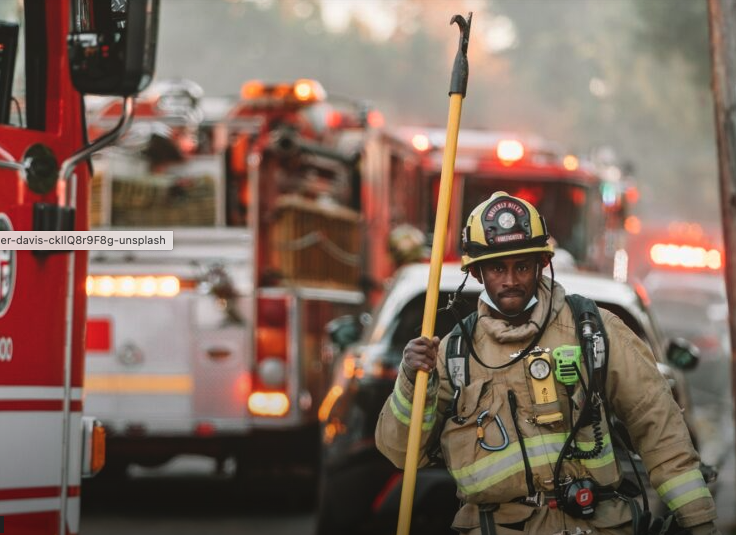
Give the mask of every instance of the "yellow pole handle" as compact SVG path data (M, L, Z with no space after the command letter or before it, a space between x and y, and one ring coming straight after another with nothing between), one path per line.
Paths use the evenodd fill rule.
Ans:
M421 335L430 339L434 336L434 332L439 292L439 285L445 248L453 179L463 95L456 93L450 95L450 102L445 149L443 160L429 274ZM397 530L397 535L409 535L411 517L418 465L422 422L429 375L425 371L419 370L416 377L406 456Z

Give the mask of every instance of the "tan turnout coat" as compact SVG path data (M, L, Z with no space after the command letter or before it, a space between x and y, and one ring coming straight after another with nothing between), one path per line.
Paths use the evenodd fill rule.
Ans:
M447 337L440 344L438 364L429 381L421 439L420 466L428 464L426 449L433 435L440 432L443 458L457 485L457 493L463 504L452 526L464 533L480 533L478 504L501 504L493 516L497 524L527 523L524 532L551 535L565 528L591 529L593 533L629 533L631 515L628 504L618 498L599 503L591 520L564 519L559 510L516 503L515 499L540 491L553 493L553 470L563 443L571 430L569 398L564 386L554 380L564 419L560 422L544 425L531 423L541 407L534 407L533 392L526 359L499 370L486 369L469 357L470 383L461 388L456 412L467 421L460 425L443 416L454 395L445 365ZM658 370L652 352L618 317L601 309L610 347L605 394L612 411L625 425L647 469L653 486L672 510L683 527L690 527L715 519L714 503L699 470L699 457L694 449L679 406L674 401L668 384ZM489 307L479 299L479 319L473 334L475 351L486 364L497 366L507 362L511 355L526 347L543 322L550 298L550 280L545 277L536 292L539 300L528 323L517 327L491 317ZM392 393L383 408L375 431L378 449L398 467L404 465L414 387L401 370ZM616 488L622 480L620 460L614 457L609 430L604 418L602 425L604 448L595 459L564 461L560 475L575 478L589 477L601 485ZM572 313L564 298L564 289L556 283L550 321L538 345L553 350L562 345L579 345ZM490 411L483 422L484 441L490 445L502 445L502 433L493 418L498 415L509 436L509 446L500 451L489 452L478 446L476 417L484 410ZM582 427L575 440L579 449L593 449L594 442L592 426ZM578 380L572 398L578 402L585 398ZM508 391L513 391L517 406L515 426ZM521 440L528 456L524 462ZM498 527L499 535L508 531ZM579 412L573 409L574 422ZM587 382L587 369L582 372Z

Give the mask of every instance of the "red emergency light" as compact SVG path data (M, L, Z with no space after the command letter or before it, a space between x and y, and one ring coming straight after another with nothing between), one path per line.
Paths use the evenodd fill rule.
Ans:
M288 309L289 304L285 297L258 297L258 317L256 329L256 352L255 373L253 379L253 391L249 394L247 404L251 413L257 416L282 417L288 413L290 406L290 401L287 395L288 338L289 334Z
M430 149L430 142L428 136L424 134L415 134L412 138L412 145L417 151L424 152Z
M307 103L324 101L326 97L324 88L315 80L303 79L299 79L292 84L288 83L272 84L265 84L261 81L257 80L251 80L244 83L241 87L240 95L242 100L247 101L256 101L269 100L274 102L279 101L295 101L301 103Z
M657 243L652 245L649 252L651 261L654 265L688 269L706 269L717 270L722 267L722 254L718 249L687 245L667 243Z
M505 165L510 165L521 160L524 157L525 151L524 145L520 141L511 139L500 140L497 145L496 150L496 154L499 160Z
M373 128L382 128L385 124L385 118L381 112L377 110L372 110L367 113L366 121L369 126Z
M633 235L637 235L641 233L642 228L642 224L640 219L636 216L630 215L624 221L624 229L629 233Z
M331 110L327 112L325 119L325 124L330 128L335 129L340 128L343 124L343 114L336 110Z
M574 171L578 169L580 164L579 165L579 160L576 156L568 154L568 155L564 156L562 163L564 168L569 171Z

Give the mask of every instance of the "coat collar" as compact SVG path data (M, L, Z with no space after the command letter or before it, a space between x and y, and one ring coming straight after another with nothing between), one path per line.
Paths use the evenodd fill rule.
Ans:
M565 302L565 290L561 285L555 282L554 291L550 292L552 281L544 275L537 287L537 296L538 302L535 306L529 319L526 323L519 326L512 326L508 321L491 317L491 308L479 298L478 303L478 312L482 327L482 334L486 334L499 343L515 342L525 340L537 333L544 321L549 306L550 298L552 298L552 308L550 322L554 320L562 309Z

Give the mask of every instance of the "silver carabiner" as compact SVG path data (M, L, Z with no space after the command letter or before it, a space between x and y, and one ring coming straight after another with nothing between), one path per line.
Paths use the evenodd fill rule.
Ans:
M485 443L485 433L482 424L485 417L489 414L489 410L484 410L478 417L476 421L477 425L477 440L480 447L487 451L500 451L505 449L510 443L508 434L498 414L493 417L502 434L503 443L498 446L492 446Z

